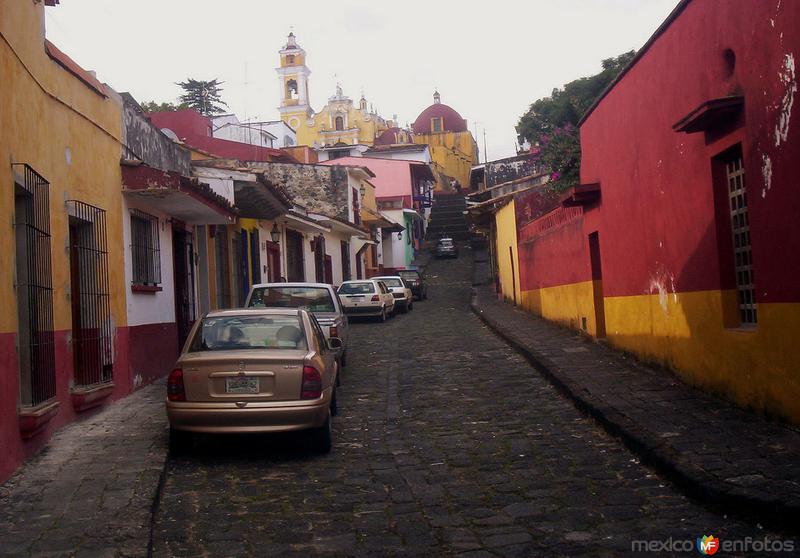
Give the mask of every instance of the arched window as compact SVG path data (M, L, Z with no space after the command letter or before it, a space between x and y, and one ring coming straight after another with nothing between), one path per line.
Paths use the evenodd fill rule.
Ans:
M344 130L344 121L343 117L339 116L338 115L335 119L335 130L340 131Z
M296 99L298 96L298 89L297 82L295 79L291 79L286 82L286 99Z

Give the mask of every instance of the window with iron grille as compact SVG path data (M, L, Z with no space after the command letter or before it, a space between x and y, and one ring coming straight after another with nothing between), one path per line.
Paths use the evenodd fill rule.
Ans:
M743 164L741 155L733 158L726 163L726 174L734 257L734 266L738 299L739 319L742 326L755 326L757 322L757 311L755 297L755 282L753 269L747 197Z
M76 386L89 386L111 382L113 378L113 337L110 307L110 293L105 210L76 200L68 200L66 204L69 222L70 270L70 295L72 315L72 339L74 366L74 380Z
M131 234L132 273L132 284L139 285L155 286L161 284L159 221L157 217L133 208L130 212Z
M14 224L16 247L16 287L18 318L18 344L21 403L23 407L37 406L56 396L54 331L53 322L53 301L49 199L49 183L26 164L14 164L15 180L14 203Z

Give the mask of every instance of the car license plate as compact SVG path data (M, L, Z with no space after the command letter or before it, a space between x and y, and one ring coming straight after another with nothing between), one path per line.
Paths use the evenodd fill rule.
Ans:
M226 393L243 394L254 394L259 393L259 382L258 378L236 377L238 378L226 378Z

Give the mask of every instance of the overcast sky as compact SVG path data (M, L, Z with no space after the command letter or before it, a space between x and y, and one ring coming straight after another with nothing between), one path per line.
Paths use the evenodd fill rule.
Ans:
M321 109L340 80L345 94L357 101L362 91L386 119L396 114L401 125L412 122L432 101L433 88L439 88L443 101L467 119L474 134L476 121L482 161L484 128L490 160L515 154L515 125L530 103L573 79L599 71L601 60L641 46L675 6L678 0L494 0L485 2L457 0L357 0L274 2L259 0L139 0L135 2L100 0L61 0L61 5L47 9L47 34L51 41L118 91L130 91L137 100L174 101L181 89L174 83L188 78L225 80L223 98L240 119L278 120L279 86L274 68L278 65L278 54L292 25L299 44L307 51L312 108Z

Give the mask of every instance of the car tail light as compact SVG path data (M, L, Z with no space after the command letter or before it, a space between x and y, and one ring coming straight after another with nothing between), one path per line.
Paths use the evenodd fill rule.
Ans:
M330 326L329 330L330 334L330 337L338 337L338 326Z
M380 300L380 299L379 295L373 295L371 299L371 301L375 302Z
M178 368L170 372L167 382L167 393L169 401L186 401L183 373L182 369Z
M311 366L303 366L303 377L301 391L301 399L318 399L322 393L322 379L318 370Z

